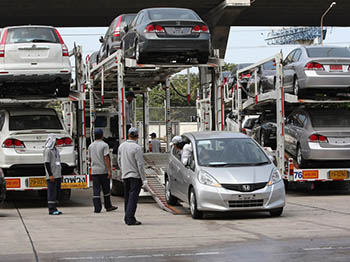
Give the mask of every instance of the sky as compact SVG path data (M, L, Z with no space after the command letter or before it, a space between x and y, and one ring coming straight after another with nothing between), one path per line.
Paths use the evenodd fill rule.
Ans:
M268 27L231 27L225 58L225 62L232 63L252 63L257 62L265 58L272 56L282 50L285 57L290 51L296 47L296 45L267 45L264 39L267 37L267 33L276 28ZM83 47L83 53L84 57L93 52L99 50L100 44L98 40L100 36L104 35L108 27L98 27L96 28L58 28L65 42L70 50L74 47L74 43ZM326 38L323 44L346 46L350 45L350 27L328 27Z

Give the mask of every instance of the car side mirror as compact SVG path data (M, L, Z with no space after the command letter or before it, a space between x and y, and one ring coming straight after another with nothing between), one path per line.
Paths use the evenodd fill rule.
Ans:
M104 43L104 37L102 36L100 36L99 41L100 43Z
M275 161L275 157L271 155L268 155L268 156L270 160L270 161L274 162Z
M124 28L124 32L127 33L129 29L129 26L127 24Z

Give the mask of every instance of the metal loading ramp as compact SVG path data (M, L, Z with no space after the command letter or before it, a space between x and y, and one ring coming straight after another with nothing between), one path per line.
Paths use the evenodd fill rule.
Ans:
M164 175L168 162L169 155L165 153L144 153L145 167L145 173L148 183L147 189L160 208L173 214L188 214L188 210L179 205L175 207L167 204L165 196L165 189L163 181Z

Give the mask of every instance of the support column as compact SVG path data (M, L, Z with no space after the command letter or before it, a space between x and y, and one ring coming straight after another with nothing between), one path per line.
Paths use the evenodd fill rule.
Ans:
M144 153L149 152L149 96L148 91L147 91L143 93L143 139Z
M171 151L170 150L171 132L172 134L171 124L170 105L170 87L169 89L170 84L170 80L168 79L167 78L165 85L165 95L166 99L165 103L166 117L166 128L167 146L167 152Z
M119 144L120 144L127 139L126 129L125 108L125 94L124 73L124 65L122 62L121 52L118 52L117 55L118 75L117 81L118 91L118 115L119 135Z

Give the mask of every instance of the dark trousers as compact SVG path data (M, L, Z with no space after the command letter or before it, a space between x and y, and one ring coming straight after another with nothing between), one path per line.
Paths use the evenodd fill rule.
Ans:
M101 198L100 194L101 190L101 186L104 196L104 207L107 209L111 207L112 207L110 196L110 181L108 178L108 174L101 174L99 175L92 175L93 185L93 197L94 211L96 212L100 212L102 208Z
M124 188L124 203L125 215L124 219L126 224L134 223L136 221L135 214L136 213L137 203L139 198L139 194L142 187L142 181L141 179L133 178L128 178L123 180Z
M47 180L47 192L48 206L49 212L52 212L57 211L57 207L56 206L58 202L60 196L61 188L61 178L56 178L55 180L54 178L54 182L52 182L49 180Z

